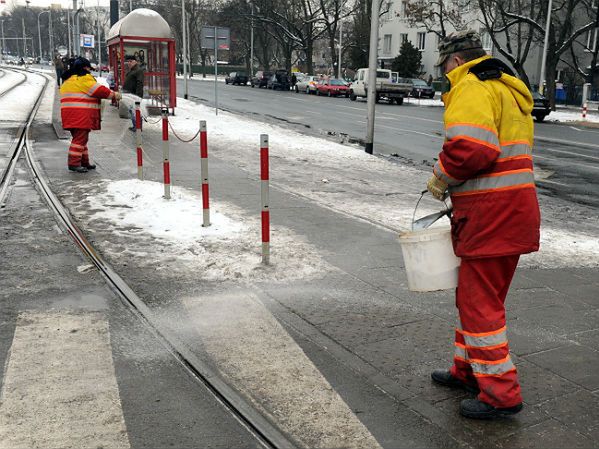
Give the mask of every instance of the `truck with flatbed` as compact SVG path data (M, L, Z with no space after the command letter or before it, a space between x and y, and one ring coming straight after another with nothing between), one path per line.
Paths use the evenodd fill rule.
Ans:
M408 96L412 89L412 85L403 81L393 82L393 76L391 70L383 69L377 69L376 74L375 86L376 92L376 100L377 104L382 99L386 100L391 104L394 102L399 105L403 104L404 98ZM360 97L365 98L368 96L369 87L368 72L369 68L362 68L357 71L353 82L350 87L349 97L353 101Z

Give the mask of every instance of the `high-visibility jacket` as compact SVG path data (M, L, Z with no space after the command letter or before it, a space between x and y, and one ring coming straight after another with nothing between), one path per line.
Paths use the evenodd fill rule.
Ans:
M64 129L85 129L96 130L100 129L101 115L100 117L101 103L101 99L110 97L111 91L109 88L97 82L95 78L90 74L81 76L73 75L66 80L62 85L60 89L61 99L61 110L62 124Z
M455 254L460 257L488 257L521 254L537 251L539 247L540 214L534 181L532 156L533 136L533 124L531 114L533 103L531 93L523 82L513 76L501 72L500 78L481 80L469 70L489 57L485 56L459 66L447 74L450 84L450 91L442 96L446 109L444 117L445 141L434 170L436 176L448 183L453 206L452 227L452 237Z

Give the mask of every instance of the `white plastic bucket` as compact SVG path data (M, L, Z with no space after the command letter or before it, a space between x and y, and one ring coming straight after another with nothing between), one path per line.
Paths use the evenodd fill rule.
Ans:
M449 226L444 226L402 233L399 237L400 241L407 275L408 286L411 291L422 292L451 289L457 287L458 273L461 258L455 257L451 241L451 231Z

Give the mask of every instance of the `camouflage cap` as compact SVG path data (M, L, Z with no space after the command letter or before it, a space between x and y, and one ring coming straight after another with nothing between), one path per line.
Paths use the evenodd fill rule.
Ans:
M439 56L435 66L441 66L450 55L460 51L474 49L482 49L482 43L479 34L472 30L465 30L451 33L441 40L438 46Z

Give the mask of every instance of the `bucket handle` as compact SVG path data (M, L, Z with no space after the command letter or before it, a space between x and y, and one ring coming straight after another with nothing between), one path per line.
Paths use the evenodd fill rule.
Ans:
M428 191L428 189L422 191L418 200L415 207L412 218L411 229L413 233L414 230L414 225L416 212L419 205L423 197ZM451 213L451 210L447 204L446 199L447 198L443 199L443 202L446 208L447 214Z

